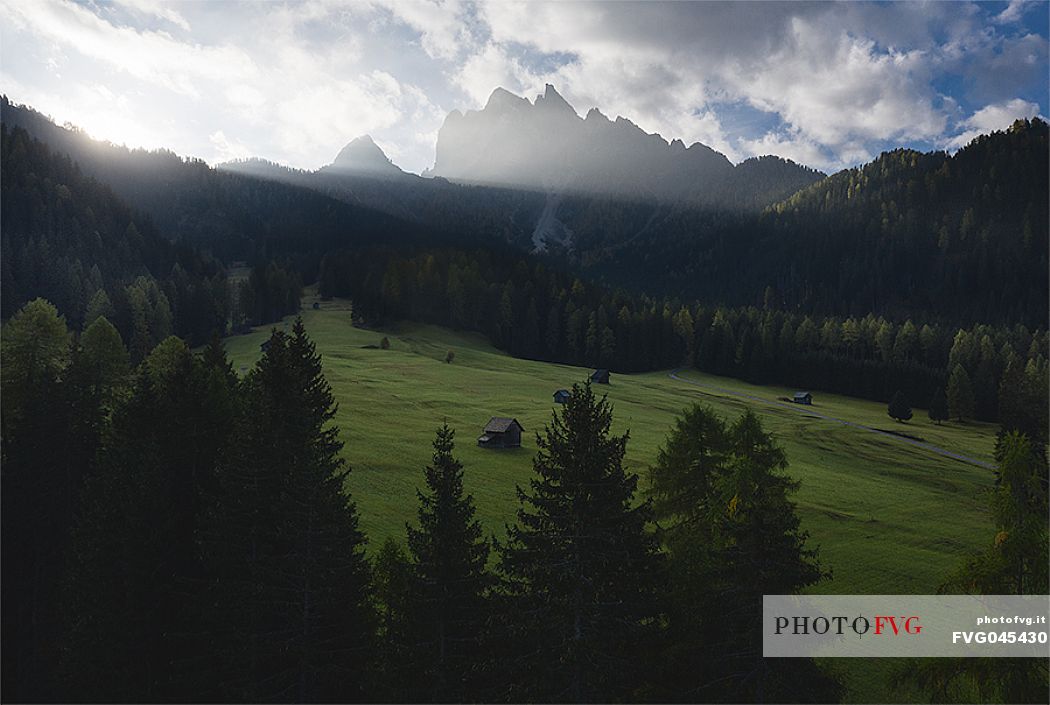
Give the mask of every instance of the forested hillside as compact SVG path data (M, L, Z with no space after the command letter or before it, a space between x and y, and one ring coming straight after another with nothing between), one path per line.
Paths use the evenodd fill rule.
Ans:
M301 274L272 260L259 260L244 280L232 287L222 262L187 241L171 242L162 236L149 216L130 208L105 185L88 176L67 155L54 153L48 146L29 137L25 130L2 125L2 236L2 303L4 320L27 301L41 296L53 302L78 330L101 316L108 318L128 342L133 361L138 362L157 344L174 333L197 345L240 325L266 323L298 309L302 286Z
M233 260L260 261L275 257L297 257L304 272L315 266L318 257L328 248L354 243L387 242L400 237L419 237L430 230L363 206L346 204L305 187L215 170L199 159L185 159L169 151L132 150L92 140L79 131L56 126L46 117L25 106L12 105L6 97L0 98L3 122L10 127L19 126L57 152L68 154L85 174L109 185L128 204L151 217L162 236L207 248L226 263Z
M632 280L638 287L651 284L665 292L728 303L758 305L769 302L784 309L811 313L861 316L871 312L901 319L912 314L960 323L1009 322L1043 325L1047 319L1048 177L1048 126L1037 119L1017 122L1009 130L980 137L954 155L899 150L883 154L872 163L835 174L768 210L758 220L686 216L633 242L602 263L600 268L611 281Z

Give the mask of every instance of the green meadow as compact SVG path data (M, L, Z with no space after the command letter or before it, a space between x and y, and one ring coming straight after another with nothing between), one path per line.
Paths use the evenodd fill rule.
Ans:
M613 374L610 386L597 386L613 403L616 432L630 431L626 463L647 484L647 470L680 410L697 401L732 419L750 406L786 449L790 474L802 483L795 497L803 524L833 577L814 588L814 593L929 594L965 554L991 539L986 493L994 480L991 471L876 433L815 417L811 411L870 427L897 432L985 462L991 462L995 425L974 423L934 425L918 407L912 420L903 425L887 417L884 404L816 392L811 409L775 403L795 390L757 386L687 370L679 375L726 392L710 391L673 378L667 371L632 375ZM403 540L405 523L415 519L416 495L435 429L445 421L457 431L457 452L465 467L465 482L487 531L499 535L514 518L517 505L514 488L529 481L536 436L553 413L552 392L587 378L589 369L516 359L493 348L481 336L407 322L377 332L353 327L348 302L321 302L315 311L310 297L304 300L303 321L323 358L324 370L340 406L336 418L352 470L347 486L359 510L362 527L374 548L391 535ZM889 662L832 665L844 674L852 700L899 700L907 696L887 689ZM477 448L476 439L491 416L516 417L526 430L521 449L497 450ZM259 344L269 336L269 327L225 340L234 368L243 374L260 356ZM389 337L390 349L378 347L383 336ZM449 350L456 354L451 365L444 361ZM757 399L735 397L729 391Z

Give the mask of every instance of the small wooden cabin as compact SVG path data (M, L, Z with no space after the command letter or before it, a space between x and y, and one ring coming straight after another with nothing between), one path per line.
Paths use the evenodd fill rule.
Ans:
M610 384L610 373L608 369L600 368L594 371L590 377L590 379L593 383L600 384Z
M525 430L515 418L497 417L492 417L483 430L483 434L478 439L478 446L485 448L508 448L521 446L521 434Z
M553 395L554 403L559 404L566 404L570 397L570 392L565 389L558 389Z
M794 394L792 401L797 404L812 405L812 394L807 391L799 391Z
M260 351L264 354L268 351L271 345L271 339L265 339L260 345Z

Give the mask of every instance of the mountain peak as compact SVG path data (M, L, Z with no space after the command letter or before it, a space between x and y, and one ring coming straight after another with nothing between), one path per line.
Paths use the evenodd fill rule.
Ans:
M551 84L546 84L544 94L538 95L534 103L535 107L563 112L568 112L576 115L575 109L561 96Z
M404 172L392 162L374 141L371 136L366 134L355 138L342 149L330 166L333 170L381 175L397 175Z
M516 95L501 87L497 87L490 95L484 107L484 110L492 110L511 109L529 105L528 100Z
M603 114L597 107L592 107L587 113L585 117L585 121L600 121L609 122L608 117Z

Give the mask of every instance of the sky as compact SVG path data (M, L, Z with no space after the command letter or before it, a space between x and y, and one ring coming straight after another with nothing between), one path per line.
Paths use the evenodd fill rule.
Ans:
M307 170L329 163L350 139L369 133L397 165L417 173L433 165L437 133L450 110L480 109L496 86L533 99L549 82L583 115L593 106L612 117L622 114L650 133L710 145L735 161L771 153L829 172L862 163L893 147L957 150L979 133L1005 128L1016 118L1048 115L1048 5L1047 1L863 3L741 2L550 3L478 2L463 0L317 0L269 2L126 0L0 0L0 92L99 138L131 147L165 148L212 163L255 156Z

